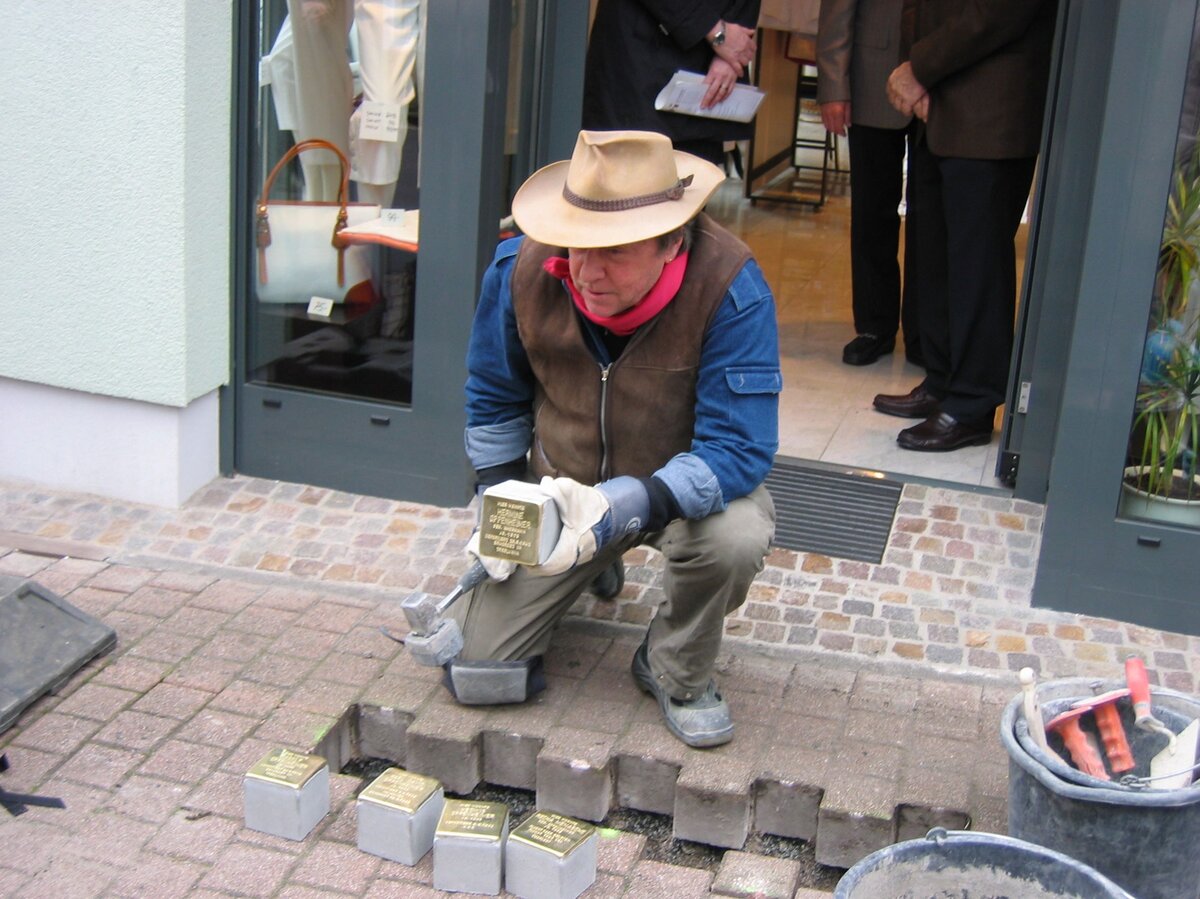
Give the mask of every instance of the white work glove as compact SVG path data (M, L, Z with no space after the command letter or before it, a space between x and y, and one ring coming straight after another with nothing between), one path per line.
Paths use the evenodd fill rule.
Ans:
M597 552L614 539L644 529L649 513L649 496L644 486L635 478L622 476L592 487L584 485L572 479L543 477L540 483L541 490L555 501L561 523L561 531L557 542L547 561L530 572L539 575L556 575L591 560Z
M480 549L480 532L477 526L469 540L466 549L471 561L478 560L484 567L491 579L497 581L505 581L517 567L517 563L513 561L494 558L481 554Z

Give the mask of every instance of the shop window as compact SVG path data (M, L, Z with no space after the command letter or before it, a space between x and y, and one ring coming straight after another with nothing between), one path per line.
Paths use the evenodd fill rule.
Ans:
M411 404L413 380L413 332L420 201L420 108L424 54L424 0L291 0L263 4L259 32L258 157L255 212L255 260L247 323L248 379L257 383L398 404Z

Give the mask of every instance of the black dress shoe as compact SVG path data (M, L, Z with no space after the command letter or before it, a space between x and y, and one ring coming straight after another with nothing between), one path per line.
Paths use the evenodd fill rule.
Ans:
M992 428L976 428L963 425L951 416L943 412L932 415L922 423L901 431L898 436L897 443L901 448L925 452L945 452L968 446L983 445L991 442Z
M891 415L908 418L926 418L936 414L940 408L940 400L928 392L923 381L906 395L891 395L881 394L874 396L873 405L878 411Z
M843 362L849 365L860 366L869 364L877 360L881 356L892 353L894 349L894 337L888 338L882 338L869 334L861 334L848 343L843 350Z

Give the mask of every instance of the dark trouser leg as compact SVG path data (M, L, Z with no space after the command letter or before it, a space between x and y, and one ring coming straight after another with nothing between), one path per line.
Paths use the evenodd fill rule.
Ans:
M895 336L899 325L901 294L901 276L898 255L900 219L898 209L902 193L902 167L905 145L905 131L854 125L849 129L848 136L851 176L851 264L854 325L857 334L871 334L884 339Z
M948 320L947 238L942 196L942 177L937 158L930 153L922 134L909 142L906 237L906 284L918 299L916 312L920 348L926 367L925 387L934 397L942 398L945 394L950 368L950 344Z
M950 355L943 410L965 425L991 428L996 409L1005 401L1013 341L1016 292L1015 238L1032 180L1035 159L985 160L942 158L937 162L942 175L942 196L947 238L948 328Z

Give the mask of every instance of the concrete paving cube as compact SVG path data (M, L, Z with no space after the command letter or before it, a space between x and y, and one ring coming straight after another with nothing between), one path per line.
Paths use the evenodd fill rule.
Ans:
M754 829L764 833L807 841L811 841L816 837L820 804L823 794L822 788L806 784L769 778L758 781L755 786Z
M718 871L711 888L712 895L736 897L740 899L792 899L799 878L800 864L792 860L765 857L740 851L729 851L724 854Z
M933 827L940 827L949 830L965 830L970 825L971 819L968 813L960 809L933 808L902 803L898 806L896 814L896 832L895 841L900 842L924 837Z
M486 783L519 789L532 790L536 789L537 759L544 743L542 738L513 731L489 731L483 732L483 778Z
M686 747L665 729L659 721L636 723L630 726L614 745L616 760L616 800L619 807L666 815L673 815L676 783L687 751Z
M407 728L406 739L405 768L432 777L440 781L448 791L460 795L470 793L480 783L482 775L481 735L479 731L480 718L477 712L450 704L438 704L433 710L426 710Z
M816 860L822 864L837 867L849 868L863 858L894 841L895 823L895 788L892 782L861 776L847 770L829 778L819 811L816 844Z
M280 748L268 752L243 778L245 827L293 841L303 840L330 810L329 768L324 758Z
M615 765L611 756L612 738L601 733L559 727L552 730L537 761L536 803L539 808L598 823L607 816L613 804Z
M362 851L407 865L414 865L432 848L436 829L444 803L442 786L434 779L392 767L379 775L357 796L357 847Z
M751 763L726 754L711 751L688 758L676 784L673 829L674 837L727 848L742 849L750 833L753 809L752 783L753 779Z
M452 892L467 892L495 895L500 892L503 879L503 847L508 834L508 808L502 803L450 799L445 802L435 833L433 862L433 884L436 889Z
M413 719L413 715L395 708L370 705L360 705L358 719L359 752L362 757L386 759L401 765L406 763L407 730Z
M816 837L818 815L829 758L829 753L798 747L792 743L773 743L763 759L754 787L754 830L785 837L811 841Z
M596 880L598 835L595 827L553 812L536 811L509 834L505 851L505 890L520 899L575 899Z

